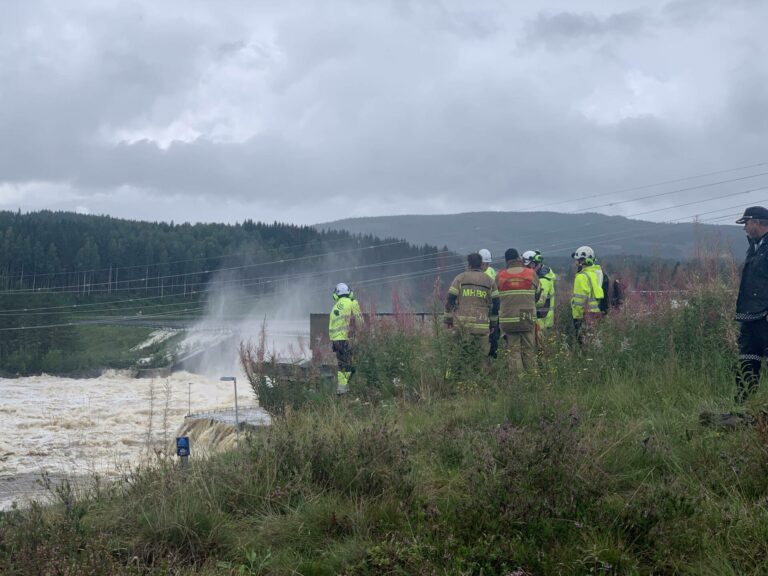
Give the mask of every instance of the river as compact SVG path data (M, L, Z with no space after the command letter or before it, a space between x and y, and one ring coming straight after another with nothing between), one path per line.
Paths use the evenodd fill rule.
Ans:
M175 373L166 378L136 379L124 372L107 372L97 378L85 379L39 376L0 380L0 509L7 509L13 500L39 496L42 492L38 481L44 471L55 477L114 476L143 461L159 457L171 444L187 413L234 407L234 383L185 372ZM246 379L238 378L238 401L241 407L256 404L256 399Z

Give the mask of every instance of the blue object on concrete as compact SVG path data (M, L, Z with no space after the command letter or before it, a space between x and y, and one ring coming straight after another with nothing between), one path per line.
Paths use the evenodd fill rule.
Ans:
M177 456L182 457L186 457L190 456L190 446L189 437L186 436L182 437L176 437L176 450Z

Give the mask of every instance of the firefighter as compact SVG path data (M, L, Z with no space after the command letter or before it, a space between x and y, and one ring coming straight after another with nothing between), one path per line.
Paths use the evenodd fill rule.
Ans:
M536 344L535 339L536 302L539 289L539 279L534 269L524 266L517 249L511 248L505 251L506 269L499 271L495 281L495 286L500 300L499 311L499 322L511 371L516 372L532 368L535 361Z
M337 359L337 394L347 394L349 381L355 371L353 363L353 351L351 340L355 332L364 323L359 303L355 300L354 295L347 283L338 283L333 292L334 305L329 316L329 337L332 347Z
M533 269L539 278L540 290L536 303L536 322L539 329L543 331L550 328L554 325L555 298L555 289L556 275L549 267L543 264L543 258L541 254L538 250L530 250L523 253L522 258L523 265Z
M492 257L490 251L487 249L480 249L478 252L482 259L481 270L493 280L495 279L497 272L491 265L492 261ZM489 351L488 355L492 358L497 358L497 353L500 334L498 324L494 324L494 325L489 336Z
M465 353L470 357L485 356L489 351L489 335L496 320L495 316L498 311L498 298L493 295L493 280L482 269L482 258L479 252L467 255L468 269L455 277L448 291L446 306L445 325L450 329L455 329ZM477 363L473 360L469 363L473 365Z
M495 279L497 273L495 269L491 266L492 261L492 257L490 251L486 249L481 249L477 252L481 257L482 261L481 266L481 270L489 276L492 280Z
M571 255L577 266L577 272L574 278L573 294L571 301L571 307L573 323L576 333L577 339L581 344L583 337L583 327L584 323L590 324L603 315L602 307L604 296L603 288L604 276L602 269L597 263L593 249L588 246L581 246Z
M741 403L756 389L761 369L761 361L768 356L768 209L760 206L746 208L743 216L735 223L743 225L749 244L742 272L736 306L735 318L740 324L740 331L738 339L739 353L736 400Z

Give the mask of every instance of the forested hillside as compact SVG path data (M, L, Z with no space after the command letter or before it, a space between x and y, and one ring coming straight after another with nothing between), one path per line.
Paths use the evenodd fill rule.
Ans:
M347 259L357 264L371 264L434 253L436 248L426 245L417 247L389 238L383 240L370 235L352 234L346 231L317 231L311 227L274 223L270 224L245 220L241 225L152 223L70 213L42 211L28 214L0 212L0 289L4 292L23 291L85 293L111 293L115 291L145 291L149 289L165 295L188 293L192 288L210 280L212 273L223 268L261 264L259 278L284 271L284 260L329 255L341 256L343 252L360 248L373 248L348 255Z
M200 317L210 296L215 293L238 294L239 309L245 310L264 300L301 295L292 306L303 315L319 302L325 307L331 288L344 280L376 302L386 302L394 286L416 287L415 293L427 295L436 275L457 265L456 255L429 245L413 246L401 240L339 231L320 232L311 227L249 221L236 224L151 223L69 213L47 211L25 214L0 211L0 370L24 373L41 370L85 369L91 361L83 356L76 363L71 352L85 347L77 327L124 322L131 319L165 321Z

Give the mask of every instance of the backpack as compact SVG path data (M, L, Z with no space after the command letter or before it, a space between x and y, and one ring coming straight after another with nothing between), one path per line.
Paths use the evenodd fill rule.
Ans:
M603 298L599 302L599 308L602 313L605 314L608 312L610 305L610 299L609 294L611 294L610 289L611 282L609 277L603 269L603 279L602 284Z
M610 294L610 306L614 308L619 308L623 304L625 296L625 290L623 285L620 280L621 279L616 278L613 282Z
M625 289L619 278L612 281L603 270L603 281L602 285L604 296L604 298L600 300L599 307L602 313L607 313L610 308L618 308L623 304L625 295Z

